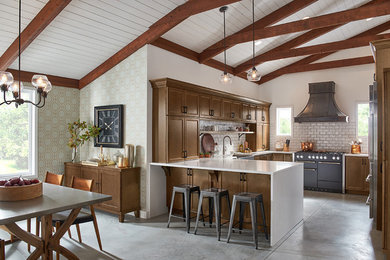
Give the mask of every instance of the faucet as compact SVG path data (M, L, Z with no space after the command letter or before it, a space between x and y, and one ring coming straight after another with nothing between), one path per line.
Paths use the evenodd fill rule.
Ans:
M223 156L225 156L226 150L225 142L225 138L228 138L230 141L230 145L232 145L232 142L230 136L224 136L223 139Z

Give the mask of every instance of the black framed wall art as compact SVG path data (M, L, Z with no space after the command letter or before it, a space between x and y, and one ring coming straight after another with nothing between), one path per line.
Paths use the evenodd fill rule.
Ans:
M94 107L94 125L100 128L100 132L99 136L95 138L94 146L97 147L103 146L101 147L122 148L123 146L123 105L110 105L106 106L98 106Z

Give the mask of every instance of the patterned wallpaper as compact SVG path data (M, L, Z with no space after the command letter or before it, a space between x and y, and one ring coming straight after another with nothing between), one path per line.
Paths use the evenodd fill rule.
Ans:
M49 94L44 107L39 109L38 110L38 176L40 179L44 179L45 173L49 171L60 174L64 174L64 162L71 161L72 150L66 145L69 137L67 130L67 123L77 120L79 117L79 108L80 92L78 89L74 89L62 87L53 87L52 91ZM27 82L25 85L29 85Z
M124 144L134 144L136 147L136 156L135 165L141 168L141 208L145 210L146 204L146 175L147 171L146 162L147 122L147 48L143 47L135 53L104 74L80 91L80 119L89 123L94 123L94 107L96 106L120 104L124 104ZM80 149L80 159L82 160L98 156L99 148L94 147L92 142L88 143ZM104 148L104 154L112 156L119 150L124 155L124 149L108 148Z

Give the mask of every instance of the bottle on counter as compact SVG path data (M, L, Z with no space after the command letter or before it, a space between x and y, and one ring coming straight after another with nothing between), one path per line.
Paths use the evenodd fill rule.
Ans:
M240 144L239 148L239 152L243 153L244 151L243 144Z

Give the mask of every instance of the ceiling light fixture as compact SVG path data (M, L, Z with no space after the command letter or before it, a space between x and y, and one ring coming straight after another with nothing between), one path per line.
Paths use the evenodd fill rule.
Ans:
M32 78L32 85L36 88L39 95L39 102L35 103L29 100L25 100L21 98L21 93L23 89L23 85L21 81L21 0L19 0L19 30L18 41L19 45L18 52L18 81L14 81L14 77L10 72L4 71L0 71L0 82L1 90L3 94L4 101L0 103L0 105L6 104L9 105L15 103L16 107L25 103L29 103L39 108L41 108L45 105L45 101L48 93L52 88L51 84L47 77L43 75L34 75ZM12 92L14 100L6 100L6 92L8 91Z
M224 48L224 71L222 75L221 73L220 79L219 79L222 84L231 84L232 82L232 75L227 72L226 57L226 23L225 14L228 8L227 6L224 6L220 8L219 11L223 13L224 25L224 42L223 40Z
M256 69L255 64L255 37L254 18L254 0L252 0L252 28L253 40L252 44L253 54L253 65L252 69L248 71L247 75L247 79L250 81L255 82L260 80L261 76L258 70Z

